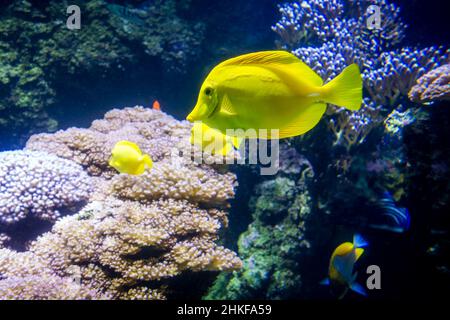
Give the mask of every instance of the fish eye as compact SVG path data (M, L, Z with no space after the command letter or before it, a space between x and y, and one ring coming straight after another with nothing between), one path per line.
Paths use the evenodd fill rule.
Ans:
M213 90L211 87L207 87L204 91L205 95L210 96L212 94Z

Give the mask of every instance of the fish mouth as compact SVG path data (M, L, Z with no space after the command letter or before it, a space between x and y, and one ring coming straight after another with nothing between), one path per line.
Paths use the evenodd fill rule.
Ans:
M186 118L187 121L193 122L199 120L203 120L208 119L214 116L219 110L220 109L218 104L216 104L213 110L209 111L208 108L209 110L208 105L204 104L200 107L195 106L193 110Z
M212 111L207 117L207 119L209 119L215 115L219 110L219 105L218 102Z

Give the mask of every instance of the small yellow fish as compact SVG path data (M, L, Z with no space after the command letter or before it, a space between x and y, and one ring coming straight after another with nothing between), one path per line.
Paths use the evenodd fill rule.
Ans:
M279 129L279 138L285 138L303 134L313 128L319 121L326 109L326 103L344 107L350 110L358 110L362 102L362 80L358 66L353 64L344 69L336 78L324 85L322 79L313 70L291 53L283 51L264 51L239 56L225 61L216 66L207 77L201 87L196 106L186 118L192 122L201 120L210 127L218 129L225 134L227 129L256 129ZM270 138L270 130L267 137Z
M328 278L322 281L321 284L328 285L339 286L344 288L344 292L340 296L341 299L347 292L349 288L358 293L365 296L367 295L365 290L362 286L355 282L357 273L353 274L353 268L356 261L360 258L364 251L363 247L367 246L368 244L359 234L355 234L353 238L353 243L349 242L341 243L334 251L330 259L329 268L329 273Z
M127 141L121 141L117 142L112 151L112 155L109 161L109 165L115 168L118 172L123 173L134 175L139 175L145 172L146 167L152 169L153 163L149 155L143 154L139 147L134 143Z
M203 151L215 155L219 155L226 156L235 149L239 149L242 138L226 136L219 131L215 129L209 127L201 121L196 121L193 126L191 132L191 136L190 140L191 144L199 146Z

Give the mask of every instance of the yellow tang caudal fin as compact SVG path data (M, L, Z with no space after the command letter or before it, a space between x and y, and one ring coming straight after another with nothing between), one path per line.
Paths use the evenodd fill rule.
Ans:
M356 262L361 256L364 252L364 249L362 248L356 248L355 251L356 260L355 258Z
M325 102L329 103L352 110L359 110L362 103L362 86L363 88L362 80L359 68L357 64L352 64L345 68L337 77L333 79L323 87L324 93L323 99L324 97Z
M143 154L143 161L149 170L150 169L153 167L153 162L149 155L145 154L144 156Z

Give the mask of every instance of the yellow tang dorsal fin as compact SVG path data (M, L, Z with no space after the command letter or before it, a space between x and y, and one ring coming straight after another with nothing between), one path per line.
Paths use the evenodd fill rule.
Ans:
M361 256L364 252L364 249L362 248L356 248L355 251L356 258L355 261L357 261Z
M294 55L286 51L261 51L242 55L225 61L219 64L217 68L228 66L245 65L262 65L275 71L281 71L291 77L303 79L315 86L322 86L323 82L322 78L318 75L307 65Z
M118 146L127 146L132 148L138 152L141 153L141 151L138 145L132 142L123 140L119 142L115 145Z
M284 138L296 136L300 135L305 133L314 127L320 120L326 109L326 104L322 103L316 103L306 108L295 118L291 122L287 123L284 127L280 128L279 138Z

